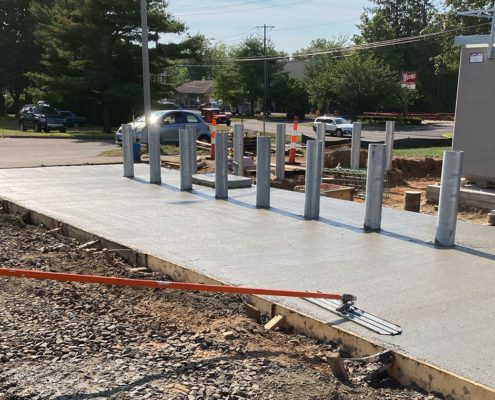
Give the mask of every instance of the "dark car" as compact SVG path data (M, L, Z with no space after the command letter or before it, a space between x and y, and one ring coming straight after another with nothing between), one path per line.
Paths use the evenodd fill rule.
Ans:
M76 127L83 126L85 125L87 121L86 117L77 116L74 112L66 110L67 111L57 111L65 118L66 126L72 127Z
M43 131L47 133L51 130L57 130L61 132L66 132L66 126L64 118L56 109L44 103L42 104L32 104L23 106L20 110L18 120L19 126L22 131L32 129L37 132Z

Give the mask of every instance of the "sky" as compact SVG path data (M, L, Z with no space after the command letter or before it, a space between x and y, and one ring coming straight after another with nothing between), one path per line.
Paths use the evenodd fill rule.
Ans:
M278 51L284 51L291 53L302 48L307 47L312 39L321 38L332 39L341 36L351 37L359 31L356 26L360 21L360 16L364 9L372 4L369 0L217 0L169 0L168 10L179 20L185 23L190 34L200 33L210 39L230 45L238 44L247 37L254 35L263 35L263 29L255 27L265 25L275 27L267 31L267 36L273 43ZM178 38L164 36L164 40L176 41Z

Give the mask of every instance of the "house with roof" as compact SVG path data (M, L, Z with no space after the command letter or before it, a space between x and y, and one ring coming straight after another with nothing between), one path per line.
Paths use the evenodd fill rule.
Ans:
M211 103L211 97L213 90L213 80L197 80L187 82L181 85L176 88L176 93L175 98L178 104L184 108L192 109L197 108L202 104L207 104Z

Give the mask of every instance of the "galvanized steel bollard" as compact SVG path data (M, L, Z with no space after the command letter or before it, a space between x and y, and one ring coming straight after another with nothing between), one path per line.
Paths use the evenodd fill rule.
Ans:
M215 197L218 199L224 199L228 198L228 169L227 146L227 137L225 133L221 132L216 132L215 159Z
M155 184L161 184L161 171L160 148L160 130L159 126L155 125L148 126L148 145L149 155L150 177L150 183Z
M243 160L244 154L244 126L241 124L235 124L234 127L233 137L234 159L234 171L236 175L240 176L244 176Z
M350 169L359 169L360 165L360 156L361 138L361 134L362 124L359 122L354 122L353 125L352 137L351 148L351 152Z
M461 176L463 155L463 151L444 151L441 179L441 184L439 198L439 204L437 221L435 235L435 244L444 247L449 247L454 246L459 198Z
M386 121L385 146L386 144L386 158L385 171L389 171L392 167L392 163L394 144L395 122L396 121Z
M270 208L270 180L271 138L268 136L261 136L257 138L256 177L256 208Z
M305 186L305 195L304 218L307 219L319 219L320 201L321 170L321 159L323 143L321 141L309 140L307 143Z
M324 167L325 147L325 138L326 124L324 123L318 123L317 126L317 132L316 130L317 136L317 141L319 141L323 143L321 151L322 155L321 156L321 169L325 168Z
M188 133L188 137L190 142L189 146L190 148L190 153L191 173L196 175L197 171L197 143L196 145L197 137L197 130L195 126L193 125L186 125L186 129Z
M192 133L190 129L180 129L179 132L180 163L180 190L183 191L188 190L192 190L192 181L191 158L192 154L191 149L191 142L190 138Z
M123 157L124 177L134 177L134 165L133 148L134 138L133 129L131 124L122 124L122 151Z
M285 146L286 124L277 124L276 139L276 176L279 181L285 180Z
M386 158L386 145L378 144L370 144L368 150L368 163L366 187L365 213L364 226L364 230L370 232L381 230L382 203L384 184L384 177Z

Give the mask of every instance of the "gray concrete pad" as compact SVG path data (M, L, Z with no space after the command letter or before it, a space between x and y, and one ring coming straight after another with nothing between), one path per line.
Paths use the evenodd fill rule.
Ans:
M467 186L460 189L459 202L460 206L490 209L495 209L495 189L491 188L481 188L475 185L465 185ZM427 185L426 200L433 202L438 203L440 189L440 185Z
M248 177L233 175L228 173L228 189L246 188L252 186L252 179ZM215 173L208 173L206 174L193 174L192 179L193 184L215 188Z
M271 210L255 209L255 188L231 190L229 200L215 200L214 189L195 186L193 192L180 192L178 171L162 169L163 185L148 185L148 166L137 165L135 179L122 178L122 166L95 166L0 170L0 197L122 244L173 262L222 281L239 285L349 293L358 296L358 306L402 326L403 334L393 337L376 335L350 322L338 323L340 318L301 299L273 299L302 312L341 326L390 347L486 385L495 387L495 334L495 312L495 228L464 223L458 225L458 247L451 249L438 249L433 246L435 219L430 216L384 208L382 233L362 233L364 209L362 204L328 198L321 198L321 217L319 221L306 221L302 218L304 194L274 189L271 194Z

